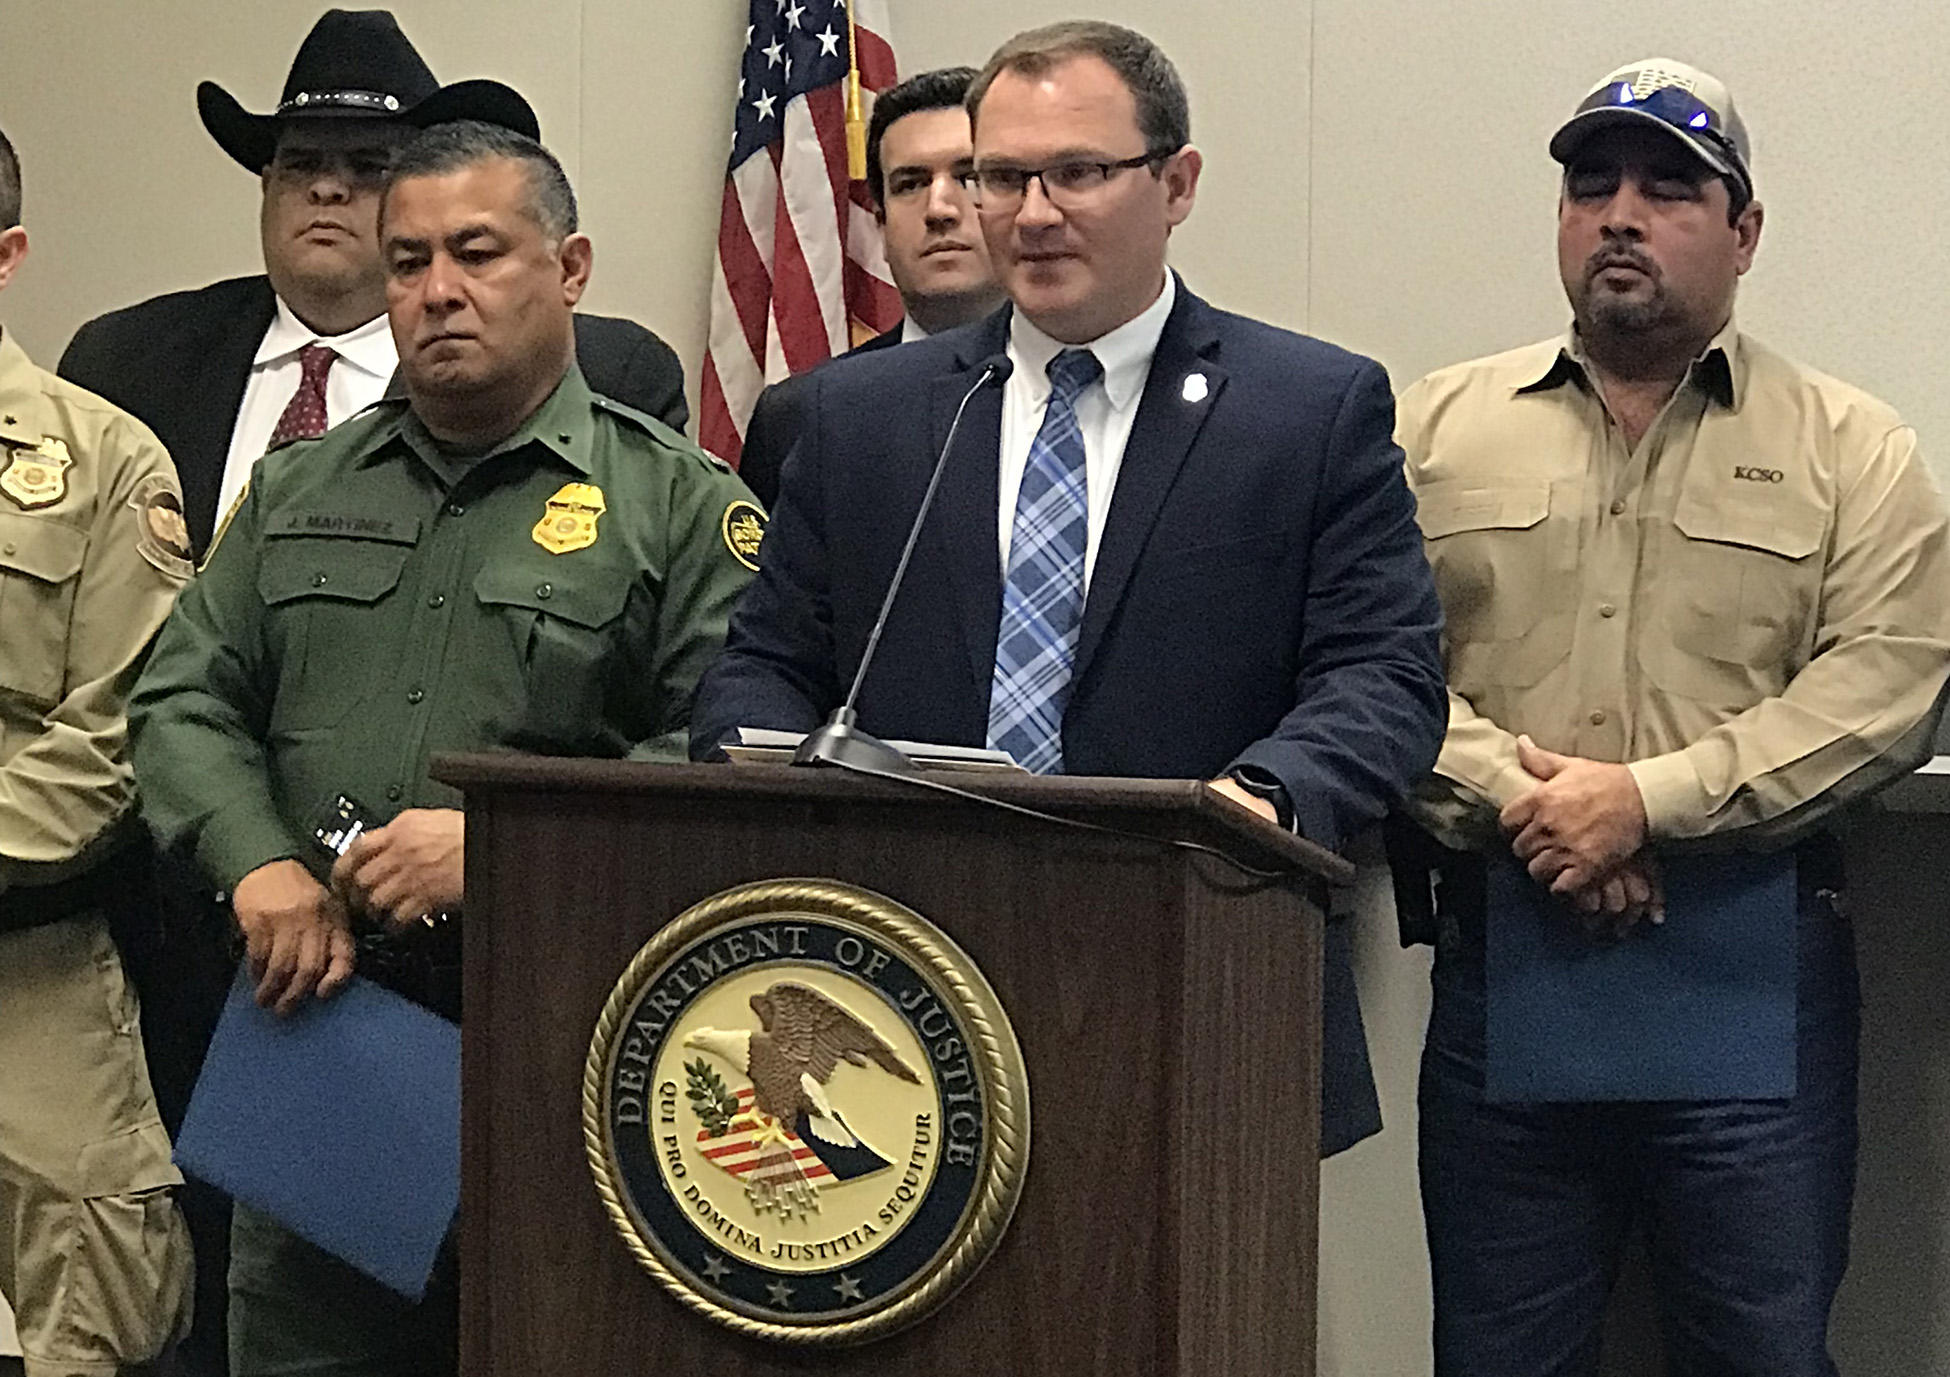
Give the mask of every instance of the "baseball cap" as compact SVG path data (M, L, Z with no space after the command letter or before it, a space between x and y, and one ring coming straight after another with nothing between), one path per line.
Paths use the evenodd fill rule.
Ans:
M1724 82L1688 64L1665 58L1648 58L1621 66L1592 88L1549 142L1550 156L1566 166L1583 144L1598 131L1626 124L1651 122L1677 138L1715 172L1736 182L1750 200L1754 190L1750 170L1751 144Z

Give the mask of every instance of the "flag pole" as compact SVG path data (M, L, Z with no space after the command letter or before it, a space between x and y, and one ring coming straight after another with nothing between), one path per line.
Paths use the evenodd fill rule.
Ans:
M862 92L858 54L857 33L852 4L847 4L849 69L844 88L844 121L847 145L849 179L860 182L866 178L866 156L867 128L862 106Z

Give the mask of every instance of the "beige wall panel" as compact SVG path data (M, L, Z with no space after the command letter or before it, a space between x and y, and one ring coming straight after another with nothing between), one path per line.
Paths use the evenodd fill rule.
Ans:
M1137 28L1159 43L1179 67L1190 92L1194 140L1207 159L1193 216L1176 233L1171 259L1193 290L1217 304L1300 330L1307 323L1307 126L1310 4L1262 0L1212 5L1143 0L1075 9L1043 0L1006 0L964 5L931 0L889 0L902 73L961 63L979 67L1004 39L1023 29L1069 16L1108 18Z
M577 184L584 222L596 245L596 266L588 299L591 309L638 319L679 350L695 414L699 372L706 341L710 281L731 133L731 110L744 36L746 8L733 0L704 4L653 4L638 0L587 0L583 7L582 165Z

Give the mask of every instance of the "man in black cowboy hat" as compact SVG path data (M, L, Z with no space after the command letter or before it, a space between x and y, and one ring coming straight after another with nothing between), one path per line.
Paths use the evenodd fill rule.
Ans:
M261 225L265 273L155 298L90 321L79 330L61 360L59 372L140 417L162 438L183 474L185 517L199 555L269 444L316 434L376 401L393 387L398 357L386 321L383 274L376 234L378 189L394 151L421 128L456 119L475 119L536 137L538 120L523 97L498 81L472 80L441 86L388 11L327 11L303 41L274 112L256 116L213 81L200 84L196 98L203 123L222 150L263 181ZM577 321L578 360L594 390L681 428L688 420L679 361L665 343L630 321L583 315Z

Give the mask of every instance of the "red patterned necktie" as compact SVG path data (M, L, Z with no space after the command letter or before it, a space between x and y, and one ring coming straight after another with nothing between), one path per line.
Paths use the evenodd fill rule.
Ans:
M267 447L273 449L292 440L316 438L327 430L326 384L329 371L339 355L327 346L315 343L303 347L299 354L302 374L298 388L277 423Z

